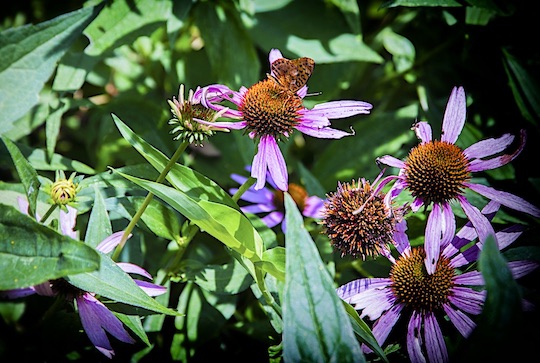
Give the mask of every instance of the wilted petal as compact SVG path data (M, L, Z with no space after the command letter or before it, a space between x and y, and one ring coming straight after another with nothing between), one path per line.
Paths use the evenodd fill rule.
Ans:
M407 349L410 359L412 363L425 363L426 359L422 352L422 346L423 344L421 331L422 325L422 320L421 315L417 312L413 310L411 317L409 321L407 333Z
M383 164L388 166L397 168L402 169L406 166L405 162L401 160L389 155L384 155L386 156L379 157L376 159L377 163Z
M86 292L85 294L76 297L77 305L82 325L87 335L94 346L108 358L112 358L114 353L107 336L106 331L119 340L128 343L132 343L136 342L130 336L121 323L101 302Z

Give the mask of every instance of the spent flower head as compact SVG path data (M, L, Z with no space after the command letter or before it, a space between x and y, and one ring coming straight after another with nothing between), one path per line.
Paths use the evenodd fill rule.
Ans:
M437 257L433 272L428 273L425 266L426 251L423 246L413 247L408 243L396 247L399 255L396 259L389 257L392 267L388 277L376 278L363 278L347 283L337 289L337 294L356 309L361 311L361 318L367 317L373 322L372 333L381 347L386 341L394 327L407 327L407 334L401 334L405 339L410 362L433 362L442 363L450 361L440 322L449 321L464 338L469 337L476 325L472 317L481 313L486 298L485 283L481 273L473 268L467 268L476 261L484 241L477 241L469 248L462 250L478 237L476 231L469 221L453 238ZM508 262L508 266L515 279L528 274L540 265L535 261L520 260ZM513 226L496 233L499 250L507 247L521 235L523 229ZM492 201L483 210L485 217L492 219L500 205ZM397 324L402 318L408 319L405 325ZM370 352L369 347L363 346L364 352ZM529 304L523 300L523 304L526 308Z
M453 87L444 115L440 140L433 140L431 126L426 122L415 123L414 130L421 143L412 149L405 162L389 155L378 158L378 162L400 169L399 175L390 177L396 180L391 194L397 195L405 189L409 191L414 199L410 206L413 211L432 205L427 222L425 246L426 260L426 268L429 273L434 274L441 245L447 245L454 235L456 228L455 217L450 202L457 201L478 233L480 241L485 241L489 235L494 235L493 228L487 218L465 197L465 191L469 189L508 208L527 213L535 217L540 217L540 209L521 198L507 192L501 191L475 182L471 179L472 173L494 169L509 163L523 150L525 142L525 131L521 132L518 148L510 154L500 154L511 145L515 138L512 134L505 134L500 137L480 141L463 150L455 144L464 126L466 115L466 101L464 89L460 87Z
M406 223L403 217L408 207L394 207L385 201L389 197L381 190L385 183L378 183L382 172L372 185L366 179L361 179L357 184L354 180L350 183L339 183L336 192L329 193L324 204L323 217L321 223L324 227L323 232L328 236L333 247L341 252L341 256L348 255L355 257L375 257L381 254L386 256L390 254L389 246L393 244L402 244L406 238L405 233Z
M173 128L170 133L175 135L173 140L180 140L191 143L200 147L205 139L214 135L216 130L221 131L228 131L221 128L212 127L211 123L216 121L226 110L226 109L219 112L212 109L208 108L201 104L201 98L202 94L200 86L195 91L189 90L187 99L184 99L185 89L182 83L179 90L178 100L175 96L172 100L168 100L173 116L168 122ZM209 122L203 124L201 120Z
M343 118L359 114L368 114L372 108L371 104L361 101L346 100L329 102L316 105L311 110L303 106L303 99L307 94L307 87L305 83L311 74L308 66L314 66L309 62L304 65L300 62L285 59L279 50L273 48L268 56L272 71L268 78L248 88L242 86L238 92L230 90L227 86L218 84L204 87L202 103L211 108L222 113L224 117L239 120L238 122L216 122L210 125L227 129L244 129L257 143L258 147L252 163L251 176L258 179L254 189L259 190L264 187L268 170L278 189L285 191L288 189L288 172L284 157L278 146L278 142L286 139L296 130L312 137L338 139L352 134L329 127L330 119ZM237 110L228 110L220 101L227 101L237 106ZM275 61L280 64L279 69L274 65Z

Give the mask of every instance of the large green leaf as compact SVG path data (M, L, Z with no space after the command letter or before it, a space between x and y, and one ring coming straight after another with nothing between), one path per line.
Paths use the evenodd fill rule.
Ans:
M129 180L144 188L163 200L195 224L202 230L211 235L241 255L253 261L260 261L263 248L263 243L261 238L248 219L239 211L228 206L221 204L204 200L197 200L193 199L185 193L165 185L141 179L121 173L118 173Z
M53 279L63 277L67 275L96 270L99 266L99 255L94 249L79 241L74 240L38 223L33 219L19 212L15 208L0 204L0 256L0 290L4 290L28 287Z
M231 207L238 208L237 204L233 200L229 194L213 181L201 174L188 167L176 163L166 178L174 187L183 192L192 199L204 199L215 202L225 204ZM162 153L136 134L113 113L112 117L122 135L151 165L159 171L163 170L169 159Z
M10 130L13 122L22 116L38 103L38 94L55 69L58 61L84 29L97 14L97 9L93 7L88 7L73 12L61 15L51 20L35 25L27 25L6 30L0 34L0 134Z
M67 276L66 279L75 286L85 291L92 292L115 301L143 308L152 311L169 315L179 315L176 311L170 309L162 305L143 291L126 272L125 272L111 259L105 254L99 253L100 261L100 265L99 270L90 272Z
M91 246L95 247L104 240L104 239L112 234L112 226L105 206L105 202L101 193L94 184L95 194L93 207L89 219L88 224L92 228L88 228L85 237L85 243Z
M285 241L287 249L285 286L283 294L283 336L284 360L291 362L366 362L354 335L352 327L342 301L336 294L333 281L322 261L311 237L305 229L302 217L293 199L289 194L285 192L285 203L287 228L285 236Z

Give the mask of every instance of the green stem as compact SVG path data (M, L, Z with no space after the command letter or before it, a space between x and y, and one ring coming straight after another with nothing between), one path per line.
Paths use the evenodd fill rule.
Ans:
M239 188L237 192L232 196L232 198L235 202L239 202L238 201L243 194L255 183L256 179L250 176Z
M44 223L52 213L58 206L59 205L55 204L50 207L42 218L41 217L40 223Z
M150 203L153 198L153 193L149 192L146 197L141 206L135 215L126 228L119 244L115 250L112 256L112 260L117 260L131 232L134 228L136 224L139 220L147 207ZM185 150L189 144L189 142L183 142L178 148L156 180L157 183L160 183L164 181L167 175L181 155Z

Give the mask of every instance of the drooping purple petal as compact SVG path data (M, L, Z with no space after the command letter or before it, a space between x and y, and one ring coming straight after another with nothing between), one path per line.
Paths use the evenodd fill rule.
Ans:
M276 207L272 204L251 204L253 205L242 206L241 209L244 213L250 213L254 214L266 212L270 212L276 210Z
M373 334L379 344L380 345L384 344L389 334L401 316L401 312L403 308L403 304L398 304L393 306L378 319L374 325L372 331Z
M432 141L432 129L430 124L424 121L422 121L414 124L413 129L418 139L419 138L420 139L422 143L424 143Z
M86 293L76 297L77 305L82 325L87 335L94 346L102 353L109 358L113 357L114 353L107 336L106 331L122 342L131 343L135 342L125 329L120 321L98 300L90 294Z
M512 275L514 279L517 279L524 276L528 274L540 266L539 262L526 260L522 260L520 261L512 261L508 262L508 266L511 271Z
M465 287L455 286L452 290L453 293L449 295L449 301L459 309L471 314L478 315L482 310L483 305L485 300L485 291L476 291L470 288Z
M224 122L226 121L218 122L210 122L203 120L198 120L197 122L205 125L210 126L217 128L225 129L230 130L228 129L239 130L244 128L247 126L247 122L243 121L235 122Z
M299 111L300 117L298 118L299 122L299 124L305 127L308 127L312 129L320 129L331 125L331 123L328 118L323 116L309 113L305 113L304 116L301 111Z
M304 216L313 218L320 219L324 217L324 200L317 196L311 196L306 198L304 208L302 212Z
M477 232L479 239L481 246L489 236L496 238L495 232L490 222L485 215L484 215L475 207L463 196L459 195L457 198L462 208L469 220L473 225Z
M279 190L287 191L288 187L288 175L285 161L274 137L270 135L263 135L260 140L257 153L254 158L252 168L251 175L258 180L254 188L258 190L264 187L266 179L266 170L268 170Z
M361 278L363 279L358 279L345 284L336 289L337 295L346 302L350 303L350 298L355 295L359 294L367 290L376 288L380 289L389 286L390 282L389 278Z
M497 190L493 188L484 185L467 182L464 185L474 191L488 198L496 201L502 205L515 210L529 214L537 218L540 218L540 209L523 199L513 194L506 192Z
M422 351L422 347L423 343L421 331L422 327L422 317L420 313L413 311L410 319L408 324L407 335L407 351L410 359L412 363L425 363L426 359Z
M124 233L124 231L119 231L112 234L103 240L96 248L99 251L105 254L112 252L113 250L120 242ZM128 237L128 240L132 235L131 233Z
M484 158L488 156L494 155L505 150L514 140L515 136L511 134L505 134L498 138L491 138L479 141L462 151L468 160Z
M61 209L59 213L59 221L61 233L66 236L70 237L74 239L78 239L77 232L73 229L75 229L77 214L78 213L76 209L68 205L67 207L68 213Z
M443 224L441 244L441 248L445 247L451 242L455 235L456 231L456 224L455 217L450 204L446 202L442 206L442 220Z
M43 296L55 296L57 292L53 291L52 286L50 281L46 281L42 283L34 286L34 289L37 294Z
M476 325L466 314L459 310L453 309L450 304L444 304L443 308L452 323L460 333L465 338L469 337Z
M454 276L453 281L454 279L455 284L459 285L472 286L483 286L485 283L484 279L481 273L477 270L472 270L459 275Z
M299 124L295 126L297 130L307 135L318 138L333 139L340 139L344 137L354 135L351 133L328 127L319 128L317 127L312 127L308 125L303 124Z
M396 304L395 296L390 288L383 288L381 289L369 289L360 294L354 295L349 298L349 303L357 310L362 310L361 316L362 318L366 316L370 318L370 320L376 320L386 311Z
M119 262L115 263L125 272L128 273L132 273L137 274L141 276L147 277L147 278L152 280L153 279L150 273L148 272L143 268L137 265L131 263L123 262Z
M383 164L388 166L397 168L402 169L404 169L406 165L404 161L401 160L389 155L384 155L386 156L378 157L376 160L377 163Z
M455 143L463 128L466 118L466 99L463 87L454 87L448 101L443 119L441 141L447 142L453 144Z
M396 224L396 230L394 233L393 238L394 244L396 248L400 255L404 256L408 256L410 254L411 250L410 242L409 242L407 234L406 235L407 225L406 220L402 220L402 221Z
M526 140L526 134L524 130L521 130L520 135L520 143L517 149L513 153L501 155L487 160L477 159L471 161L468 168L470 172L489 170L494 169L507 164L513 160L521 153L525 146Z
M137 285L148 295L152 297L157 296L164 294L167 290L167 288L163 286L155 284L150 282L139 280L134 280Z
M261 219L270 229L283 221L284 221L284 213L280 211L275 211L270 213L262 218Z
M433 312L429 311L424 314L424 335L427 354L430 362L442 362L440 363L448 362L449 359L447 350L443 335L438 322Z
M426 269L428 274L434 274L440 253L442 230L443 226L442 219L442 210L438 203L434 203L433 208L428 217L426 228L424 248L426 253L425 263Z
M30 215L28 213L29 208L29 204L26 198L23 198L19 196L17 197L17 201L19 209L20 212L26 215ZM41 219L40 215L36 212L35 218L37 221L41 220Z
M21 298L24 297L35 294L36 292L34 288L35 287L28 287L24 288L8 290L0 290L0 298L13 299Z

